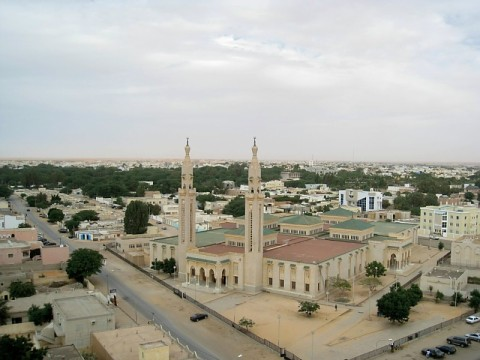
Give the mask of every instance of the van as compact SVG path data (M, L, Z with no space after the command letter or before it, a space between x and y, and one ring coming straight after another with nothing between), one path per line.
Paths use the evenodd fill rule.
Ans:
M462 347L467 347L471 344L471 340L464 336L451 336L446 339L447 343L450 344L456 345Z

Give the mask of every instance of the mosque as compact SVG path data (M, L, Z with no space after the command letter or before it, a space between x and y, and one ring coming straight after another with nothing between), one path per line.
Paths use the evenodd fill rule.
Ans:
M263 291L287 295L297 298L316 299L328 294L330 279L339 277L351 281L365 271L365 265L374 260L383 263L387 269L401 271L408 265L413 245L418 242L416 225L365 221L357 218L354 212L340 208L324 213L321 217L298 215L281 218L264 212L265 197L261 190L261 169L257 154L258 148L254 139L248 173L248 191L245 195L245 216L237 220L237 228L223 228L195 233L196 191L193 185L193 167L190 157L190 147L187 140L181 174L181 187L178 192L179 210L179 236L150 240L150 260L176 258L178 277L183 286L203 287L205 291L217 292L240 291L253 294Z

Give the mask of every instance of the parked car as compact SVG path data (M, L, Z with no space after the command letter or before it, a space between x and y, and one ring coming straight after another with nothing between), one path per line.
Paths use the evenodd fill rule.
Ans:
M467 323L472 324L479 322L480 322L480 317L478 316L473 315L468 317L467 316L466 321Z
M429 357L434 358L444 358L445 354L445 353L440 350L436 348L424 348L426 349L422 349L421 352L424 356L425 355L428 353L429 353Z
M479 342L480 342L480 333L467 333L469 334L465 334L465 338L466 337L471 340L473 340Z
M462 347L466 347L470 345L471 344L471 340L464 336L451 336L446 339L447 343L450 344L456 345Z
M446 344L442 345L436 346L436 348L445 353L450 355L455 353L457 349L456 348L454 345L449 345Z
M67 233L68 231L68 229L66 228L60 228L58 231L61 233Z
M208 318L208 314L204 313L199 313L192 315L190 318L191 321L197 322L204 319Z

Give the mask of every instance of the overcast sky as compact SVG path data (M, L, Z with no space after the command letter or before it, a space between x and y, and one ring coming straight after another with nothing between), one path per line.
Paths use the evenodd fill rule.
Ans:
M416 0L248 1L202 1L0 0L0 158L183 158L186 137L190 138L191 158L232 159L250 159L253 137L257 137L259 160L303 160L480 162L480 2L476 0Z

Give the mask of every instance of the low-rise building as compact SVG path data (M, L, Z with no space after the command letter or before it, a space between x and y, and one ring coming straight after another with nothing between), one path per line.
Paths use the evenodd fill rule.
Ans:
M91 333L115 329L115 316L114 311L101 301L94 295L79 296L81 297L57 299L52 300L53 318L53 327L56 337L60 339L61 345L69 345L73 344L78 349L90 348Z
M425 236L436 235L451 239L458 239L466 235L475 236L480 234L480 208L472 206L452 206L447 205L443 206L431 206L421 207L420 212L420 227L419 234Z

